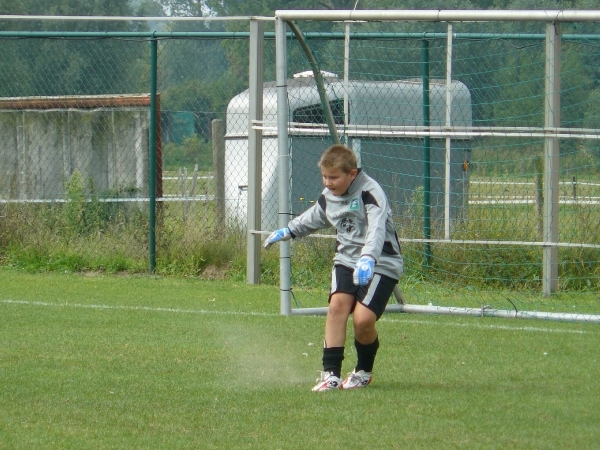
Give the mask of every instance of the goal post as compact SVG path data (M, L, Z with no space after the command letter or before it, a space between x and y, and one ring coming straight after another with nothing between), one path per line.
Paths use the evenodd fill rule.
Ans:
M315 158L306 146L321 145L321 152L331 135L326 121L304 117L312 102L323 104L314 85L313 99L306 98L308 83L290 82L290 49L294 43L288 40L288 22L301 30L312 21L327 21L345 26L344 45L325 47L318 52L328 97L327 109L333 104L337 131L353 149L368 172L372 170L383 179L398 216L433 211L432 233L415 236L400 216L400 242L410 248L407 265L420 265L413 255L428 260L428 246L434 246L434 276L427 272L427 263L413 270L410 278L421 278L420 284L428 284L427 277L432 275L440 292L461 291L465 280L475 283L478 270L470 270L469 265L486 267L491 287L482 298L479 292L465 293L456 305L441 304L439 297L418 296L419 303L411 303L416 297L407 291L407 304L388 305L389 311L529 318L594 322L600 317L597 302L592 301L575 312L552 302L530 305L531 285L540 286L536 296L545 299L554 297L560 292L559 249L589 249L589 261L596 268L600 246L599 240L565 239L559 227L559 218L567 207L561 191L560 143L591 142L596 146L600 138L600 125L582 127L583 119L563 127L561 123L561 48L562 22L586 22L599 31L600 11L276 11L276 59L277 115L276 125L263 124L262 129L277 132L278 154L279 227L285 227L292 216L300 212L295 196L302 181L297 178L307 171L297 169L300 159L307 164ZM543 87L533 100L542 99L540 107L532 107L530 116L541 117L541 124L524 114L500 120L502 101L513 102L512 115L521 108L520 103L534 102L524 97L494 100L490 94L495 86L469 86L462 79L477 76L464 70L456 75L452 73L457 56L454 48L458 25L466 21L479 26L478 33L472 33L472 38L486 36L495 40L500 35L498 23L531 23L538 33L513 33L513 39L542 40L544 49L542 66L539 78L530 82ZM514 205L531 203L532 199L500 194L494 183L506 183L512 188L520 183L512 176L500 181L486 177L477 183L491 183L490 195L474 197L469 185L470 154L501 142L503 151L519 153L519 148L543 147L544 173L542 193L543 203L543 240L532 239L526 227L511 235L510 222L521 224L519 217L505 219L511 215L523 214L524 223L529 223L530 212ZM434 50L444 56L435 61L436 73L402 77L392 71L376 72L377 57L384 54L385 49L373 49L373 61L362 61L371 73L353 68L352 49L353 35L348 29L360 28L355 34L368 41L370 32L374 41L402 35L405 43L412 33L414 40L427 41L430 26L435 27L435 36L444 43ZM280 267L281 315L325 313L325 306L292 308L292 244L285 242L280 245ZM531 263L527 271L535 272L540 267L540 279L532 283L524 279L518 282L489 274L495 257L500 265L511 266L511 251L526 255L541 250L539 261ZM415 155L416 141L435 140L433 152L442 160L424 161L421 175L425 191L415 183L403 189L400 179L418 178L410 169L400 174L388 163L407 164ZM483 264L476 260L459 264L447 259L459 253L483 256L489 248ZM598 275L592 270L585 274L593 292L600 287ZM485 202L487 210L477 209L477 214L491 214L487 217L468 217L476 202ZM597 161L588 167L592 185L600 172ZM492 225L499 222L498 212L506 222L498 234ZM503 87L517 91L519 80L514 78ZM529 164L530 155L513 162L515 167ZM399 23L410 24L410 32L394 30ZM396 117L422 107L423 112L410 117ZM344 73L329 75L327 63ZM597 206L590 206L588 216L597 214ZM373 31L383 22L387 32ZM527 286L527 295L518 291L520 285ZM496 115L482 118L485 112L493 110ZM417 23L426 32L414 32ZM465 90L464 101L461 105L460 89ZM486 96L488 104L475 103ZM431 93L431 112L426 104ZM435 199L428 200L430 188ZM503 297L497 305L491 300ZM413 250L423 245L424 252ZM488 258L495 250L499 255ZM302 64L292 61L294 68Z

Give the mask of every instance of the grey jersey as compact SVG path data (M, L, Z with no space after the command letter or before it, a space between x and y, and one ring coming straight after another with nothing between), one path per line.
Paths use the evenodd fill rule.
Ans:
M350 186L347 195L335 196L326 188L322 191L317 203L289 223L288 227L294 237L306 236L318 230L333 227L337 231L336 253L333 262L353 269L359 258L365 254L376 260L375 272L398 280L403 272L403 260L387 197L379 184L361 170Z

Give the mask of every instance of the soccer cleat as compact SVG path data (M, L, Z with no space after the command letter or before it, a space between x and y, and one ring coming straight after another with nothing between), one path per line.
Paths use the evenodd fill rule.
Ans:
M320 372L320 378L317 379L317 383L312 389L312 391L317 392L324 391L342 389L342 380L329 372Z
M343 381L342 385L342 389L353 389L358 388L365 387L370 384L372 377L372 372L366 372L363 370L356 372L355 370L349 374L347 378Z

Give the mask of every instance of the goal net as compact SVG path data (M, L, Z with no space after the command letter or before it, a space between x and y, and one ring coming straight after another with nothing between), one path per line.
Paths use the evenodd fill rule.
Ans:
M361 167L383 186L391 203L405 261L405 271L399 285L404 305L390 301L389 309L394 311L600 321L600 106L595 71L600 61L600 11L403 11L277 11L277 119L263 122L263 130L276 132L278 147L278 216L272 227L281 227L316 201L322 189L317 162L321 153L337 139L355 150ZM336 230L325 230L317 235L280 245L282 313L290 315L325 311ZM290 22L302 35L290 33Z

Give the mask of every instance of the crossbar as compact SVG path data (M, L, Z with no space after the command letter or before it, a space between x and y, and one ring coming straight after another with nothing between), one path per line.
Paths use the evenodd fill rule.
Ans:
M413 21L448 22L475 21L512 21L565 22L592 22L600 20L600 10L347 10L327 11L305 10L278 10L274 13L276 18L286 21L300 20L323 21Z

